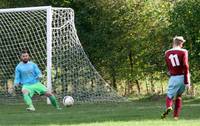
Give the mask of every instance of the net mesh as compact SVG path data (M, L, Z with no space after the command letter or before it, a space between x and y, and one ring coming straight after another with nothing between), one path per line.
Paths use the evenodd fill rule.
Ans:
M51 70L52 84L52 92L61 99L65 96L68 95L72 96L77 102L91 102L114 101L121 101L125 98L120 97L115 90L112 89L102 78L95 69L89 60L82 47L77 35L74 23L74 14L72 9L68 8L52 8L52 66ZM19 55L23 48L27 48L30 51L31 59L33 62L37 63L42 72L44 76L42 80L43 85L47 83L47 33L47 10L46 9L42 10L34 10L7 12L1 12L0 15L0 99L2 103L19 100L20 102L20 95L17 94L21 91L17 91L14 93L10 93L10 87L12 87L14 78L14 71L17 64L19 63L20 59Z

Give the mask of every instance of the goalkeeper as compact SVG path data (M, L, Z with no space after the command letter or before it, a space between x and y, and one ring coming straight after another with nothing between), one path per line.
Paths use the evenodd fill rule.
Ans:
M25 102L28 106L27 110L30 111L35 111L35 107L33 105L32 100L32 96L36 93L40 95L44 95L50 99L52 105L57 109L62 109L60 108L55 96L50 92L47 89L44 85L40 83L40 78L41 80L42 75L40 70L36 64L28 60L30 60L29 54L27 50L23 50L21 54L21 62L16 66L15 71L15 76L14 85L15 87L22 86L22 90L23 96Z

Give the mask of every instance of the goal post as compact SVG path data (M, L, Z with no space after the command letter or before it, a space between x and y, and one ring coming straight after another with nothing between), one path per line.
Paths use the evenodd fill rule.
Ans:
M46 85L48 89L54 93L58 98L62 99L62 97L66 95L70 95L78 102L93 102L116 101L124 101L125 99L118 94L99 74L91 63L84 51L77 34L74 22L74 13L73 9L69 8L56 8L49 6L44 6L42 7L30 7L24 8L4 9L0 9L0 101L2 100L6 102L11 101L16 98L17 94L9 94L9 85L13 84L14 74L14 70L16 66L20 60L19 55L22 49L26 48L30 51L31 59L34 62L40 67L44 76L41 82Z
M52 92L52 83L51 78L52 58L52 9L50 5L48 8L47 6L47 87L50 92ZM47 97L47 104L50 104L50 101Z

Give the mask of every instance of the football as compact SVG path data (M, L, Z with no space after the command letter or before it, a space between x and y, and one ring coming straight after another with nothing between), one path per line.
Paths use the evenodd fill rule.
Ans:
M74 104L74 100L72 96L65 96L63 99L63 105L68 107L73 105Z

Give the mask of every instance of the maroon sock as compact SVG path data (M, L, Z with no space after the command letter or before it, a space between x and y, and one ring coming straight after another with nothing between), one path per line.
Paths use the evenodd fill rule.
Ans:
M173 99L170 99L167 95L166 100L166 108L172 107L173 101Z
M181 97L177 97L175 101L174 115L174 117L178 117L180 113L182 105L182 98Z

